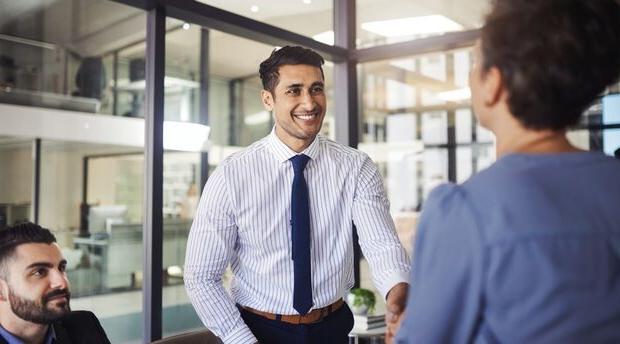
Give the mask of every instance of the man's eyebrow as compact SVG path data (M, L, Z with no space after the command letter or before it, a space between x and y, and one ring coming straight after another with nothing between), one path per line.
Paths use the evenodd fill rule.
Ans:
M53 268L54 266L55 265L49 262L35 262L27 266L27 269L38 267ZM68 262L64 259L60 261L59 265L66 265L67 263Z
M28 269L36 267L42 267L53 268L54 265L52 263L46 262L35 262L27 266L27 270Z
M285 87L287 88L297 88L302 87L305 85L302 83L293 83L295 84L291 84L287 86ZM324 86L324 82L320 81L316 81L311 84L311 87L318 86Z
M287 88L296 88L303 87L303 83L293 83L295 84L291 84L287 86L285 87Z

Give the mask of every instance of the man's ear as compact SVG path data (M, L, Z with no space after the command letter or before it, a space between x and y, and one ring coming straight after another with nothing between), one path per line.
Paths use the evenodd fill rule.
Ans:
M498 67L492 66L486 73L483 77L484 102L486 106L492 106L497 104L502 98L504 96L505 90L503 83L503 77Z
M267 111L272 111L274 106L274 102L272 93L268 91L263 89L261 92L261 99L264 106Z

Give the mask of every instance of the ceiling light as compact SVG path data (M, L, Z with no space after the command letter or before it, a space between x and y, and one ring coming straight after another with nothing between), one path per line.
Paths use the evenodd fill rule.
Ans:
M330 45L334 45L334 32L332 31L327 31L314 35L313 38L314 40Z
M169 121L164 121L163 143L164 149L195 152L207 151L207 146L210 127L204 125L193 123Z
M266 111L261 111L256 113L245 116L244 121L245 125L258 125L268 123L271 117L270 113Z
M259 7L256 5L252 5L250 8L251 12L254 12L255 13L259 11Z
M471 98L471 92L469 87L466 88L458 89L447 91L441 92L437 94L437 98L443 100L443 101L456 102L467 100Z
M418 35L442 33L461 30L464 28L459 24L442 15L431 15L427 16L421 16L387 20L364 23L361 25L364 30L386 37L393 37Z
M185 30L189 30L191 25L188 23L184 23L182 26L183 29Z
M312 1L310 0L303 0L302 2L305 4L311 4Z

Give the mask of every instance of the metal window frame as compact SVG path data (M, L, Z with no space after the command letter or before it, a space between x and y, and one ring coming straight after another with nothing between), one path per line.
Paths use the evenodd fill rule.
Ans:
M356 28L356 0L333 0L335 45L328 45L302 35L205 4L190 0L109 0L147 11L147 57L146 98L145 193L143 238L144 242L143 324L145 344L162 337L162 263L163 251L162 185L163 177L163 80L165 72L165 19L170 17L200 26L204 29L213 29L261 43L280 46L289 44L307 46L334 62L334 94L336 112L345 114L336 118L336 137L339 142L356 147L359 141L361 129L361 111L358 88L357 67L359 63L369 62L443 51L472 45L479 36L479 30L470 30L406 42L359 49L355 46ZM208 83L201 90L201 106L209 102L206 97ZM356 283L359 283L359 272L360 254L355 256ZM201 80L207 78L208 66L201 66ZM201 122L208 122L208 110L201 114ZM207 167L203 160L202 169Z
M147 12L146 76L145 143L145 173L143 243L144 248L143 255L143 339L146 344L162 338L162 307L163 253L163 130L164 118L164 97L166 13L164 7L156 6Z

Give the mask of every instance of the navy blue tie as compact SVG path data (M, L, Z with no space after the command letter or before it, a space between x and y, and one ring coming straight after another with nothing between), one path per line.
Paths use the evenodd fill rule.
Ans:
M302 154L294 156L290 159L292 163L294 171L294 177L292 185L291 215L292 235L292 257L294 264L294 281L293 308L303 315L307 313L313 305L312 296L311 264L310 259L310 226L309 211L308 190L303 171L309 159L308 156Z

